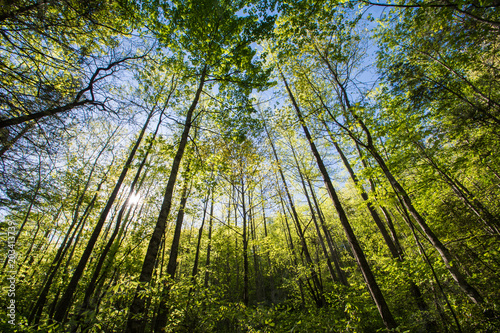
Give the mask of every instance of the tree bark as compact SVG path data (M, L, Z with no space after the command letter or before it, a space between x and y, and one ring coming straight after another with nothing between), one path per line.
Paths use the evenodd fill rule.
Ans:
M307 127L299 107L282 72L280 72L284 84L303 130L305 134L324 180L326 186L329 194L333 202L339 217L341 223L345 231L347 238L357 262L362 272L368 288L372 297L375 302L385 326L389 329L397 328L397 324L393 316L377 283L369 265L356 237L330 179L329 175Z
M129 314L125 333L143 333L145 326L145 319L144 315L145 309L145 300L139 293L144 290L145 285L150 282L154 268L154 264L165 229L166 223L170 212L173 193L179 169L188 140L189 131L192 125L192 117L197 105L204 85L208 67L206 65L202 71L199 85L192 103L187 113L184 128L178 148L172 164L171 170L159 216L154 230L149 243L139 279L139 283L132 303L129 310Z
M114 203L123 182L135 156L136 151L139 147L153 113L151 111L140 133L138 138L133 146L131 151L112 192L95 226L91 236L68 285L55 311L54 318L57 322L63 322L66 314L71 306L71 302L81 277L95 245L105 221Z
M290 145L299 176L308 205L310 210L312 219L315 226L316 232L324 255L326 259L328 270L332 281L339 281L339 279L336 275L331 263L330 257L326 248L323 236L321 233L311 200L307 190L305 182L304 177L300 168L298 160L294 149L290 141Z
M155 319L154 332L161 332L166 326L168 315L168 308L169 294L172 282L175 278L175 273L176 273L181 233L185 212L185 208L188 197L188 191L190 180L185 177L183 188L182 187L181 199L175 225L174 234L170 251L170 255L166 272L168 276L171 280L163 283L162 291L160 301L158 312ZM186 168L186 174L189 174L189 164Z
M214 194L212 190L211 206L210 209L209 223L207 253L205 265L205 267L204 288L208 288L209 284L210 276L209 268L210 269L211 254L211 250L212 244L211 246L212 238L213 219L214 207Z
M310 252L307 245L304 234L299 217L294 204L293 199L290 193L277 153L272 140L265 124L264 123L264 128L268 137L272 150L275 159L278 167L278 171L280 175L287 198L289 202L293 220L294 220L297 233L301 242L302 251L304 255L307 264L306 265L310 273L310 276L313 282L314 288L311 289L312 293L312 296L316 303L317 307L322 307L325 303L322 287L317 275L316 271L314 270L313 261L311 257Z
M320 208L311 182L308 177L307 180L311 193L312 198L320 221L321 226L328 244L331 256L335 266L336 271L342 284L348 287L349 285L346 276L345 272L341 269L340 257L334 245L333 240L329 231L326 225L324 217L322 212Z
M350 136L353 141L367 149L368 151L378 163L384 174L396 193L402 200L406 208L417 222L431 243L435 247L453 278L462 290L474 303L479 304L484 302L483 298L476 289L469 284L456 265L452 265L452 257L449 251L429 227L424 219L415 208L409 196L405 190L396 179L390 170L374 145L372 136L368 128L361 118L355 113L350 104L348 95L346 89L339 79L337 74L328 60L315 45L316 50L327 66L340 90L339 98L343 101L342 105L346 113L349 113L353 118L354 122L358 123L366 137L366 142L362 142L359 137L348 128L339 123L319 95L318 96L323 107L336 123L340 127ZM316 91L312 83L309 81L312 88Z

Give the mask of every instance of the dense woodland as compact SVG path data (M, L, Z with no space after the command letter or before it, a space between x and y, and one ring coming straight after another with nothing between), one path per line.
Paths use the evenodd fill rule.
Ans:
M0 332L500 332L500 3L496 0L392 0L384 2L325 0L89 0L21 0L0 2L0 210L1 261Z

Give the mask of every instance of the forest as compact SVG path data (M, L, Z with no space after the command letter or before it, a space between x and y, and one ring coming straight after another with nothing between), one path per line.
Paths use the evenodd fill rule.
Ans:
M0 332L200 332L500 332L500 2L496 0L17 0L0 2Z

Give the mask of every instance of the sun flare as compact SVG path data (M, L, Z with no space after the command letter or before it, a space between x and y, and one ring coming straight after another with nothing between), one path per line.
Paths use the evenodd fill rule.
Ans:
M140 197L139 193L133 193L129 198L129 203L130 205L134 205L138 203L140 201Z

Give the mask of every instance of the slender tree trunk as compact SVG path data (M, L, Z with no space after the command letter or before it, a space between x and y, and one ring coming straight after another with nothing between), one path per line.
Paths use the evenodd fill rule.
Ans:
M202 222L198 231L197 243L194 262L191 277L193 286L196 282L197 281L195 279L198 273L199 259L201 248L201 241L207 213L209 198L210 198L211 190L209 190L206 197L205 202L202 220Z
M483 297L479 294L477 290L468 283L463 275L459 270L456 264L452 265L452 257L449 251L434 233L427 224L425 220L415 208L409 196L405 190L396 179L390 170L374 145L372 136L368 128L361 118L355 113L350 104L346 88L340 81L336 72L332 67L328 60L315 45L316 50L329 69L336 83L340 90L339 98L343 101L342 106L347 114L348 112L361 128L366 137L366 143L362 142L357 135L348 128L337 122L335 117L318 94L318 97L322 105L336 123L358 144L364 146L378 163L384 174L396 193L402 200L407 210L408 210L440 255L445 265L453 278L462 290L474 303L479 304L484 302ZM312 83L309 81L314 90L315 89Z
M275 282L273 277L275 269L273 269L270 256L268 251L265 252L265 253L269 274L270 293L269 294L272 305L276 303L276 297L275 299L276 291ZM265 199L264 192L262 187L262 183L260 183L261 204L262 212L262 218L264 229L264 238L265 240L268 236L267 225L264 202L266 201ZM264 292L266 294L265 289Z
M140 133L138 138L133 146L131 151L114 188L95 226L92 234L83 253L77 266L74 271L71 279L56 309L54 316L54 320L62 323L71 305L72 299L85 268L96 243L102 228L111 209L134 158L136 152L139 147L153 113L151 111Z
M110 141L108 140L104 147L99 153L93 166L90 172L83 190L80 196L74 211L72 224L68 230L67 230L65 238L59 248L54 258L48 273L47 278L42 285L44 285L35 305L31 310L28 319L28 323L30 323L34 320L35 325L38 325L46 299L54 278L56 275L64 257L70 248L73 240L77 234L78 230L81 230L88 214L93 207L101 187L106 179L106 175L98 185L96 192L88 206L86 208L81 218L79 220L79 212L87 192L88 186L89 186L98 161ZM51 308L50 312L52 313L55 309L55 304ZM74 226L75 229L69 238L69 235ZM61 290L59 289L56 299L58 299Z
M241 300L240 295L240 263L238 255L239 251L239 238L237 234L235 236L235 241L234 260L236 268L236 279L235 298L238 302ZM234 222L235 222L234 226L237 227L238 225L238 202L239 194L235 184L232 184L233 192L233 198L234 218Z
M254 211L253 196L249 196L249 221L251 234L252 244L253 261L254 267L254 278L256 294L256 301L261 302L264 297L264 288L263 290L264 284L263 277L260 265L260 258L257 249L256 242L257 244L256 224Z
M204 85L207 72L207 66L205 66L202 71L198 88L193 101L187 113L184 128L178 148L172 164L171 170L159 216L148 246L139 279L139 283L132 303L129 309L129 314L125 333L143 333L145 326L145 319L144 315L145 309L145 299L140 293L151 280L154 268L154 263L158 254L159 246L165 230L166 222L169 216L174 188L181 161L188 141L188 137L192 122L193 114L197 105Z
M247 214L246 205L245 190L245 186L244 181L242 175L241 182L241 188L242 210L242 229L243 227L242 241L243 249L242 247L244 273L243 278L244 285L243 288L243 301L246 307L249 303L249 274L248 251L248 246L247 223Z
M328 244L332 260L334 263L335 269L341 283L346 286L349 286L345 273L341 267L340 261L340 257L334 245L333 240L330 233L328 229L322 212L319 206L312 184L308 177L307 180L311 193L312 198L320 221L321 226Z
M171 281L163 282L162 292L159 306L158 313L155 319L155 332L161 332L166 326L168 315L168 310L169 292L176 273L181 233L185 212L185 208L188 197L190 179L185 178L183 187L182 189L180 205L175 225L174 234L170 251L170 255L166 272ZM186 178L189 172L189 164L186 168Z
M264 128L268 137L272 150L275 159L278 167L278 171L280 175L283 186L290 205L290 208L292 212L292 216L295 223L297 233L301 242L302 250L306 260L308 269L310 273L312 281L314 286L312 296L316 303L317 307L322 307L325 303L322 288L316 272L314 269L313 262L305 239L304 234L299 217L297 212L285 178L284 176L278 156L272 140L265 124L264 123Z
M404 253L403 249L400 244L399 239L396 232L390 213L387 208L383 207L385 206L380 206L386 220L388 226L391 233L391 236L393 240L397 250L399 254L399 257L404 258Z
M324 180L326 186L329 194L333 202L339 217L341 223L345 231L347 238L357 262L362 272L371 295L375 302L384 323L387 329L394 329L397 324L391 313L383 295L377 283L369 265L350 224L340 201L333 186L328 173L321 157L316 147L308 129L299 107L293 95L283 74L281 73L282 78L291 101L303 130L305 134Z
M333 281L339 281L339 279L336 275L331 263L330 257L326 248L324 240L320 230L314 209L309 195L306 186L303 174L301 168L300 170L299 162L296 155L295 150L290 141L290 145L301 183L303 188L304 194L306 198L311 214L312 218L317 234L319 242L323 251L324 256L325 256L329 273Z
M41 219L40 218L37 222L37 226L35 232L31 241L29 241L30 246L29 247L24 256L24 259L22 263L18 269L18 273L22 265L23 267L25 263L32 251L35 246L37 236L40 230L40 223ZM60 213L60 210L57 214L58 217ZM62 206L61 209L62 211Z
M205 272L204 287L208 289L210 277L210 273L209 268L210 270L211 253L212 231L213 225L214 203L214 192L212 191L211 205L210 210L209 222L208 237L207 253L205 267Z
M225 242L226 246L225 251L226 249L226 284L228 291L229 299L234 299L233 294L235 288L232 287L232 282L231 265L230 260L231 258L230 253L232 252L230 249L230 241ZM230 183L229 186L232 188L229 191L229 195L227 208L228 212L227 221L227 226L223 233L230 239L228 231L230 230L231 222L231 215L232 207L231 207L234 194L233 188Z

